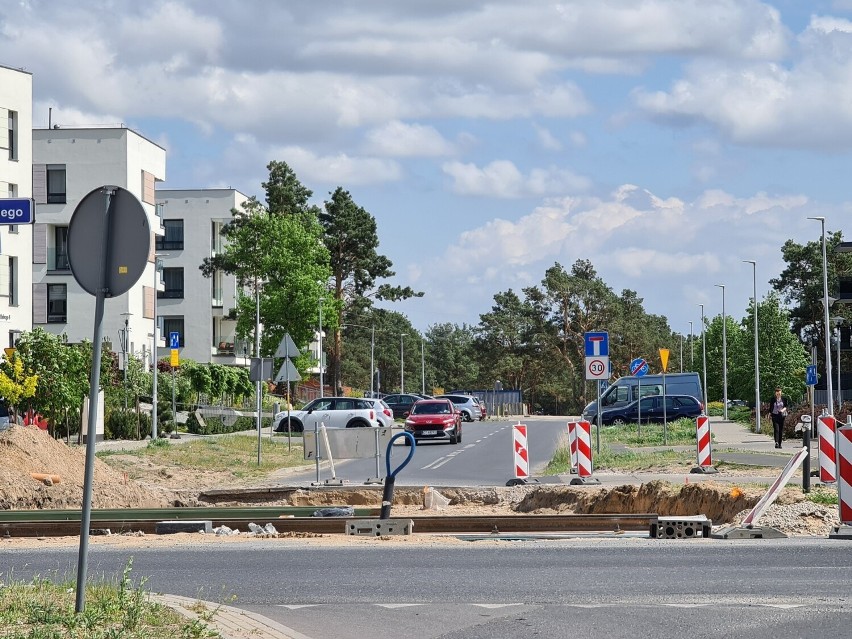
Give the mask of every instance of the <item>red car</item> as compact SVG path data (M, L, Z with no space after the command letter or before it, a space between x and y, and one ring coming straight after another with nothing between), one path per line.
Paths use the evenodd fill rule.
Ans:
M480 407L481 414L480 415L479 421L483 421L487 416L487 408L485 403L481 398L477 398L477 401Z
M452 444L459 444L462 440L462 420L461 413L450 400L442 399L424 399L414 403L406 416L405 430L414 436L415 440L447 441ZM409 440L406 438L406 445L410 445Z

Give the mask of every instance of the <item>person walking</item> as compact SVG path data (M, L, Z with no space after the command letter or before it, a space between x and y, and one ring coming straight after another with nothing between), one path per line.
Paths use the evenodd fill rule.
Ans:
M770 407L769 414L771 418L773 426L773 431L775 443L775 448L780 449L783 436L784 422L788 412L789 404L788 398L782 395L782 388L776 387L774 396L770 403Z

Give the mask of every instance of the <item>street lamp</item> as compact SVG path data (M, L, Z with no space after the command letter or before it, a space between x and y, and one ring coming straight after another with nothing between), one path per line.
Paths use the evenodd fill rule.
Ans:
M832 302L829 297L828 292L827 263L827 255L825 231L825 217L820 216L818 217L808 217L807 219L820 221L821 225L823 273L823 293L825 344L825 357L826 373L827 395L826 410L828 415L833 415L833 407L832 368L830 344L829 308Z
M422 389L421 393L425 395L425 388L426 390L425 383L425 342L421 337L421 364L422 372L421 370L422 380Z
M838 411L842 410L841 374L840 358L841 356L841 336L840 327L844 320L844 318L839 316L831 318L835 326L837 351L837 397Z
M724 419L728 421L728 408L727 385L727 366L726 333L725 295L725 285L717 285L714 286L721 288L722 292L722 300L723 344L723 387Z
M680 370L679 371L681 374L683 371L683 338L683 334L679 334L680 342L680 353L679 362L680 360L679 366Z
M129 318L133 314L129 312L126 312L121 314L124 316L124 329L119 330L119 337L121 342L121 346L123 359L123 379L124 401L124 411L127 412L127 373L129 354Z
M160 275L164 264L160 258L169 255L165 254L155 253L154 274L153 309L153 315L154 323L152 357L153 366L152 377L152 414L151 421L152 425L151 436L151 440L156 440L158 436L158 416L157 412L158 400L158 359L159 331L157 311L157 302L159 289Z
M758 306L756 280L756 261L752 260L743 260L743 263L750 263L753 267L753 294L754 316L754 348L755 370L755 433L761 432L761 417L759 359L758 319Z
M404 334L401 334L400 337L400 379L400 393L404 393Z
M701 333L702 341L703 379L704 378L704 404L705 412L707 409L708 398L707 383L707 371L706 348L705 318L704 315L704 304L699 304L701 311L701 325L702 329Z
M322 306L325 300L325 297L320 297L318 301L319 308L318 339L318 357L319 379L319 396L324 397L324 382L323 359L323 351Z

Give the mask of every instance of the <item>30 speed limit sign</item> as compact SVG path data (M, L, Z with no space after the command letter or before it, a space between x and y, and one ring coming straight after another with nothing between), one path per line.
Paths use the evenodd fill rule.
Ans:
M609 357L603 356L588 356L585 358L586 378L588 380L605 380L609 378Z

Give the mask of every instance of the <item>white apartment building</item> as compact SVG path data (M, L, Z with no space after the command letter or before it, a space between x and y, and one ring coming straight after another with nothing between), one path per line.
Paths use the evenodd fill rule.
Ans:
M158 293L157 314L160 318L165 347L160 350L158 357L168 356L169 333L178 332L180 341L180 356L201 363L247 366L254 348L236 339L236 318L229 312L236 307L237 285L234 275L217 272L210 278L203 277L200 267L204 258L213 256L222 250L224 240L220 230L232 220L231 209L239 208L249 198L235 189L204 189L180 190L158 189L156 196L165 231L164 235L157 240L157 255L161 256L163 289Z
M166 152L163 148L130 129L120 127L98 128L54 128L36 129L32 131L32 191L37 210L36 221L32 231L32 324L55 334L65 333L70 343L93 339L95 298L77 284L70 269L67 246L68 226L77 205L91 191L105 185L114 185L126 189L139 199L147 215L152 235L161 235L163 231L156 207L155 183L165 179ZM148 264L138 282L124 294L105 300L103 337L113 351L122 355L124 351L148 361L153 346L155 289L154 240L152 236Z
M32 77L28 72L0 66L0 198L30 198L32 194ZM0 225L0 347L12 346L20 333L30 331L32 327L32 225Z

